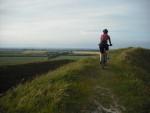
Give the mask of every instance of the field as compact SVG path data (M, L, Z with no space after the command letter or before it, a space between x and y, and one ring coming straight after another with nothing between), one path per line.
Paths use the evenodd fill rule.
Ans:
M48 58L47 58L46 54L42 53L44 54L42 54L36 52L35 54L34 50L32 55L31 52L29 54L28 50L18 49L1 49L0 52L0 66L7 65L12 65L21 64L35 62L47 61Z
M36 49L37 50L29 49L0 49L0 94L1 94L10 88L15 87L17 84L22 83L23 83L28 80L32 80L35 77L48 72L49 71L56 69L63 65L77 60L82 59L89 57L93 57L93 54L92 56L87 54L75 54L71 52L73 51L67 50L48 50L42 49L44 50Z
M0 66L4 65L8 65L21 64L34 62L38 62L47 61L47 57L0 57Z
M76 60L88 57L94 56L96 54L91 55L89 52L89 55L86 51L86 53L80 51L80 54L72 52L75 50L50 50L42 49L44 50L36 49L0 49L0 66L9 65L23 64L28 63L39 62L43 62L53 60L67 59Z

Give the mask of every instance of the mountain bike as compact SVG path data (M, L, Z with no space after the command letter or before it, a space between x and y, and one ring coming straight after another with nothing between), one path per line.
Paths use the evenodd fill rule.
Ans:
M108 55L107 51L104 49L104 53L100 53L100 63L102 67L102 69L104 69L106 65L106 63L107 63L109 58ZM107 46L111 46L113 45L109 45Z

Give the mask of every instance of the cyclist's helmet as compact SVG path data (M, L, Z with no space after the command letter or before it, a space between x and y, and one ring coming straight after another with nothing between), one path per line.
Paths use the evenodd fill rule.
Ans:
M107 28L106 30L105 28L103 31L104 34L107 34L108 32Z

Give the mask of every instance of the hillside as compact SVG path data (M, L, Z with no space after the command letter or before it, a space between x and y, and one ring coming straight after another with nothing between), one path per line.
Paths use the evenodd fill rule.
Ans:
M48 72L49 71L55 70L56 68L60 67L65 64L72 62L74 61L72 60L67 60L63 59L65 60L50 61L44 62L26 63L24 64L8 65L0 66L0 94L6 91L10 88L16 86L17 84L25 82L25 81L34 79L35 77Z
M83 59L72 63L67 64L53 71L47 73L23 84L19 84L17 87L6 92L6 94L0 98L0 112L3 113L150 113L150 69L149 65L150 59L150 50L146 49L138 48L128 48L126 49L113 50L110 54L111 55L109 63L106 69L102 69L99 63L99 57Z

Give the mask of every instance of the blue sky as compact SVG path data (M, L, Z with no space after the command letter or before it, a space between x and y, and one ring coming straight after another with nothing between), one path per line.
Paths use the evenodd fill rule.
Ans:
M31 48L29 47L38 48L96 48L99 41L99 36L103 28L108 28L110 36L111 36L114 49L115 48L133 46L138 46L150 48L150 12L149 5L150 7L150 0L0 0L0 47L21 47Z

